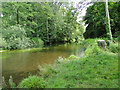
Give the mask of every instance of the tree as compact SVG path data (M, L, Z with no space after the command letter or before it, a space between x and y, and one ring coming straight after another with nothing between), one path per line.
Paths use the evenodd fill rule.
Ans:
M71 3L71 6L70 7L66 1L66 3L62 2L6 2L8 3L3 3L3 22L5 22L10 26L15 26L18 24L22 26L24 28L27 35L27 37L28 37L33 40L32 38L39 38L43 40L41 41L44 41L44 44L48 44L57 43L62 42L60 43L69 42L75 41L76 38L80 38L82 35L80 25L82 26L83 25L79 22L77 22L78 11L75 9ZM80 32L80 34L78 37L78 33ZM38 39L34 39L36 40Z

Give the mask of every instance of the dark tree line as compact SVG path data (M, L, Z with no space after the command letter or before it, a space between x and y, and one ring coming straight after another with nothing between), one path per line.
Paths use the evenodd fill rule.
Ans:
M87 9L87 12L84 18L85 22L86 20L86 25L88 25L86 28L86 32L84 33L84 37L87 38L92 38L101 37L105 37L109 36L107 35L108 33L106 29L106 21L105 23L106 18L105 3L103 2L95 2L94 4ZM111 29L113 37L118 37L120 34L120 2L109 2L108 4L109 8L108 6L110 17Z

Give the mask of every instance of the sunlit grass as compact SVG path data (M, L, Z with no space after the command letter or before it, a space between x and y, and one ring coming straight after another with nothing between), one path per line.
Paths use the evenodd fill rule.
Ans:
M71 87L88 88L94 88L94 87L98 88L103 87L110 88L114 88L118 87L118 60L117 55L112 54L108 54L107 53L103 54L94 56L90 56L86 57L76 60L70 60L70 61L66 63L62 62L55 65L54 67L56 72L51 73L48 78L45 78L45 79L48 83L48 88L52 88L67 87ZM53 69L52 71L54 71Z

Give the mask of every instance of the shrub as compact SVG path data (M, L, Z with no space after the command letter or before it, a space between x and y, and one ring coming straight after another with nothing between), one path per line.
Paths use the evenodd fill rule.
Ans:
M71 57L70 55L68 59L72 60L76 60L78 57L74 55L71 55Z
M33 38L30 40L34 43L32 44L37 47L43 45L45 43L39 38Z
M0 45L1 49L2 47L7 45L6 41L5 40L5 39L0 37Z
M46 84L44 80L41 78L37 76L29 76L29 77L23 80L19 85L20 88L45 88Z
M2 27L1 30L2 28L1 32L2 30L2 40L7 43L4 43L7 45L3 45L1 46L5 49L9 49L9 50L13 49L17 49L26 48L30 46L30 40L27 36L26 38L26 33L24 28L23 28L19 25L15 25L17 26L10 26L6 28ZM4 44L3 42L2 44Z

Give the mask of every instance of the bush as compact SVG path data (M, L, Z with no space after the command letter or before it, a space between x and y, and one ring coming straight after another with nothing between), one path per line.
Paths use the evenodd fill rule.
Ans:
M29 77L23 80L19 85L20 88L45 88L46 84L44 80L41 78L37 76L29 76Z
M5 39L0 37L0 43L1 41L0 46L1 49L2 47L7 45L6 41L5 40Z
M30 40L27 36L26 38L26 33L24 29L25 28L23 28L19 25L15 25L17 26L10 26L6 28L2 27L2 31L1 29L2 33L2 38L3 42L2 45L3 43L2 47L5 49L9 49L10 50L15 49L19 49L26 48L30 46ZM5 46L4 44L5 42Z
M45 43L39 38L32 38L31 41L32 41L34 46L37 47L43 45Z
M78 59L78 57L74 55L70 55L68 59L70 60L74 60Z

